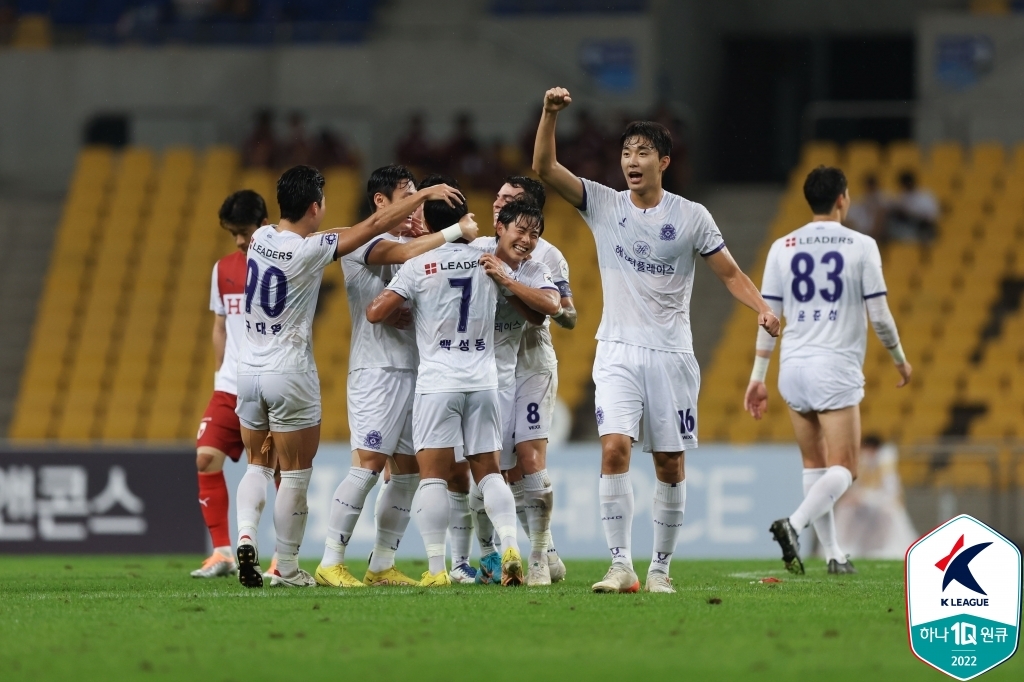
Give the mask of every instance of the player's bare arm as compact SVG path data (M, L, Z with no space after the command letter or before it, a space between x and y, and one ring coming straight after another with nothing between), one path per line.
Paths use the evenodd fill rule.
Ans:
M366 317L369 322L373 324L378 324L386 321L394 314L400 311L406 302L406 299L393 291L386 289L375 298L367 308L366 313Z
M220 368L223 362L227 340L226 316L222 315L215 315L212 333L212 339L215 363L215 367Z
M568 297L562 297L560 303L561 309L561 313L557 313L550 318L557 324L564 329L571 330L575 328L577 321L577 312L574 306L573 298L570 296Z
M389 241L381 241L370 250L367 260L370 265L399 265L414 257L439 247L448 242L446 236L440 232L423 235L405 243ZM479 231L478 226L474 219L474 214L468 213L459 220L458 225L461 231L461 238L471 242L477 238Z
M491 254L483 254L479 260L486 274L497 284L507 290L532 311L540 314L540 322L531 322L537 324L542 323L544 316L554 315L558 313L560 305L557 291L550 289L539 289L528 286L510 277L503 262L498 257Z
M766 330L772 337L778 337L780 330L780 321L749 278L739 267L726 247L722 249L704 259L715 274L726 286L734 298L758 313L758 324Z
M427 201L444 201L451 206L465 202L461 192L445 184L441 184L422 189L410 196L402 199L374 213L365 220L349 228L335 228L310 235L310 238L329 233L338 234L336 257L340 257L349 253L367 242L374 237L392 230L406 220L410 214Z
M584 201L584 193L582 181L557 161L555 133L558 112L567 107L572 102L569 90L556 86L545 93L543 109L536 136L532 168L539 176L574 207L580 208Z
M757 420L761 420L768 410L768 394L765 382L761 379L752 378L749 383L744 396L744 410ZM767 363L771 355L771 351L757 349L756 353L756 357L762 360L755 360L755 364Z

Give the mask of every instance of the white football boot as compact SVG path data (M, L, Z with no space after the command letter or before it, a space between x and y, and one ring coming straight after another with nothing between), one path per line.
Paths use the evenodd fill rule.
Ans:
M531 554L526 579L526 586L548 586L552 584L551 572L545 556L536 556Z
M557 583L563 581L566 576L566 568L561 559L555 551L549 550L547 554L551 583Z
M288 576L282 576L276 571L271 577L271 587L315 587L317 583L311 574L302 569L299 569L294 575Z
M654 593L677 593L672 584L672 579L667 575L660 572L652 572L647 575L647 580L643 588L645 592Z
M233 557L226 556L215 550L203 563L199 569L191 571L190 575L194 578L212 578L233 575L237 572L237 566Z
M613 563L602 580L591 586L594 593L637 593L640 589L640 583L636 574L633 569L625 565L617 563Z
M449 574L452 583L461 584L475 584L477 574L477 570L467 563L463 562L453 567Z

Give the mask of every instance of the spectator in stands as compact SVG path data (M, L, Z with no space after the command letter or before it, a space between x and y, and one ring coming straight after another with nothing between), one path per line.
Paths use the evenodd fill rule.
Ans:
M317 137L313 146L311 165L322 170L333 167L355 167L359 165L354 153L350 151L349 147L341 136L335 134L327 128L323 128Z
M312 146L306 132L304 114L294 110L289 116L289 129L288 136L281 148L281 157L276 164L281 167L289 168L300 165L309 165L311 160Z
M277 143L273 129L273 113L269 110L262 110L257 114L255 128L242 144L242 159L245 166L253 167L273 168L277 153Z
M940 214L939 204L933 193L925 189L918 188L915 174L911 171L907 170L900 173L898 180L901 191L889 207L885 238L901 241L926 241L932 239L936 232L936 224Z
M877 239L881 240L889 203L887 198L880 188L877 177L873 174L868 174L865 178L865 192L863 197L858 197L853 203L848 212L847 219L847 227Z
M461 112L455 117L453 134L443 146L441 156L439 160L442 171L468 179L474 177L482 170L483 162L479 144L474 135L472 116L467 112Z
M395 155L398 162L403 165L420 169L434 169L434 151L426 136L424 118L422 113L414 113L410 118L408 130L396 145Z

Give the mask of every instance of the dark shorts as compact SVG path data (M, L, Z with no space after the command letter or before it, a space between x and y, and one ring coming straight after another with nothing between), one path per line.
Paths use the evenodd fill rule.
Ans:
M237 399L235 395L219 391L215 391L212 395L199 426L197 437L197 447L211 447L223 452L234 461L238 461L244 449L240 431L239 419L235 412Z

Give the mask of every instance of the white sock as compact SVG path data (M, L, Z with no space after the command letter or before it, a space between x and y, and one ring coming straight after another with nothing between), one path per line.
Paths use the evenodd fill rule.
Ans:
M852 484L852 474L845 466L829 466L824 474L808 489L802 502L797 509L788 519L797 531L802 530L828 512L832 510L834 504Z
M634 496L629 473L602 475L599 482L599 494L603 527L613 563L621 563L632 569L631 546L631 528L634 511Z
M550 527L553 504L553 491L548 471L544 469L536 473L525 475L523 480L524 486L524 503L528 524L531 547L531 558L541 559L547 551L551 536Z
M400 542L408 526L411 516L412 501L420 481L420 474L392 474L390 482L383 488L378 497L376 520L376 535L374 548L369 567L370 571L381 572L394 566L394 558Z
M324 553L321 564L324 568L344 563L345 559L345 549L350 540L363 508L367 495L376 483L379 477L373 470L353 466L337 488L332 498Z
M557 550L553 544L552 534L549 529L546 535L545 542L545 546L548 548L546 553L549 566L556 566L560 559Z
M266 503L267 495L267 485L273 481L274 470L263 466L249 464L236 490L236 517L238 532L239 544L243 544L241 538L248 538L252 545L257 545L257 533L261 515Z
M840 562L845 562L846 558L838 544L835 526L834 511L830 508L825 514L813 522L815 533L821 545L827 561L834 559ZM802 478L805 498L810 489L826 472L827 468L804 468Z
M450 509L449 524L448 529L450 538L453 569L461 564L468 563L472 543L473 531L473 515L469 507L468 493L448 491Z
M515 501L511 491L500 474L491 474L484 477L478 484L483 497L486 510L501 544L501 550L502 554L510 548L519 549L516 536L517 532L516 525Z
M512 492L515 503L515 507L516 515L525 533L530 536L529 520L525 508L525 489L524 480L520 480L507 485Z
M416 512L416 521L424 542L429 564L429 572L435 575L445 570L445 542L450 510L448 497L447 483L444 479L428 478L421 480L418 487L419 497Z
M654 538L652 559L648 573L659 572L668 575L672 556L676 548L678 535L683 524L686 495L686 480L673 484L656 481L653 509Z
M494 527L487 513L482 494L474 481L472 481L469 499L469 506L474 515L474 522L477 537L480 547L481 557L497 552L494 543Z
M275 529L277 537L277 571L283 576L294 575L298 570L298 554L308 517L307 492L313 468L281 472L281 480L275 504L274 517Z

